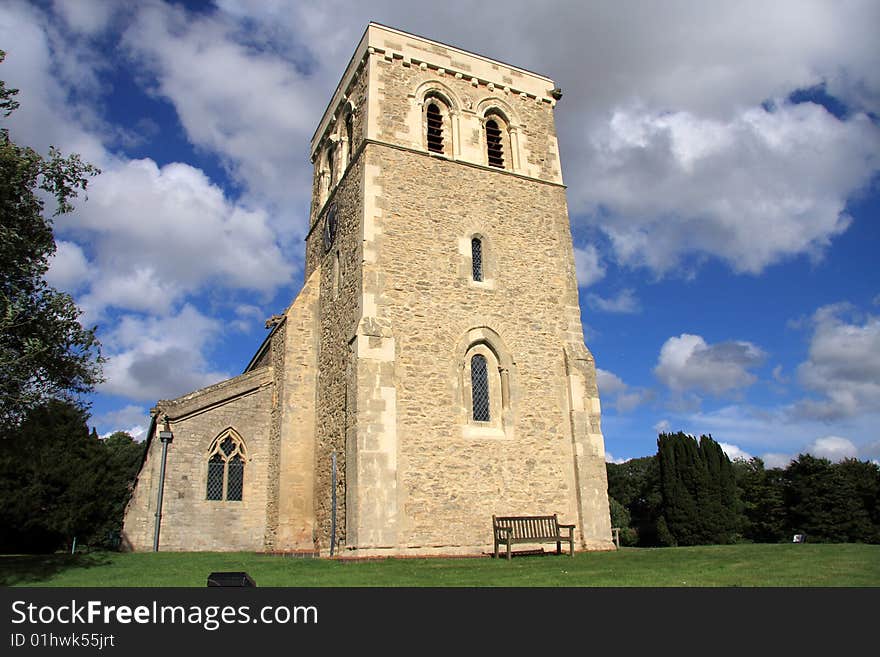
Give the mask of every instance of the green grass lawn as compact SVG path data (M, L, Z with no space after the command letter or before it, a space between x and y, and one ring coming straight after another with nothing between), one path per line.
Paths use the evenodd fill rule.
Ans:
M476 558L349 560L307 559L246 553L100 553L72 555L0 556L0 586L98 587L205 587L208 574L215 571L246 571L260 587L366 587L373 586L486 587L563 586L586 587L797 587L880 586L880 545L844 544L779 544L650 549L625 548L617 552L579 553L573 558L551 554L514 557L512 561Z

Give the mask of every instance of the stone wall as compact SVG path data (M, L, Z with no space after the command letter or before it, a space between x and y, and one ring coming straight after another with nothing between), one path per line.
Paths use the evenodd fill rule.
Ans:
M355 345L357 425L350 433L348 479L349 547L364 551L398 550L472 552L491 544L491 514L557 514L565 521L577 524L581 547L607 549L611 544L595 365L583 342L571 237L550 101L505 89L505 67L480 72L493 78L459 75L430 63L430 52L420 64L411 44L386 42L386 50L371 53L368 143L366 150L362 316ZM491 423L471 421L468 350L473 344L495 358L490 385L494 396L504 389L509 397L504 406L496 399ZM430 89L439 90L450 103L456 128L448 135L459 142L441 156L426 152L421 104ZM511 123L507 169L486 166L483 115L488 108L501 108ZM483 239L486 276L482 282L471 281L470 241L475 235ZM470 64L463 58L453 64L463 68ZM433 55L450 57L442 48Z
M555 513L583 529L579 509L565 352L568 337L580 330L570 311L573 281L572 250L568 229L564 188L397 149L375 145L368 149L367 166L383 174L370 181L381 195L378 205L389 209L382 214L377 249L381 284L376 302L377 318L389 328L395 344L392 379L396 395L396 423L399 542L409 546L479 546L491 541L491 515ZM511 405L508 430L498 433L468 421L470 406L462 340L475 327L487 327L498 334L514 364L510 371ZM492 254L492 287L470 281L470 235L484 235Z
M361 312L363 185L364 166L361 154L364 149L358 149L344 176L333 191L328 204L336 207L337 232L332 245L326 250L319 231L312 231L308 246L310 257L320 264L319 290L317 376L315 431L315 475L314 502L316 543L319 549L329 550L332 512L331 475L332 453L337 455L337 477L336 536L338 541L345 541L346 430L349 420L350 342L355 333ZM326 210L318 221L322 232Z
M210 551L263 550L266 525L267 489L271 461L270 442L271 407L273 399L271 367L265 367L171 401L158 403L158 431L162 428L161 416L168 414L174 439L167 451L160 545L160 550ZM123 532L125 543L134 551L152 550L162 445L154 435L127 510ZM206 499L207 467L208 451L214 439L229 427L241 434L247 450L242 501L214 501Z

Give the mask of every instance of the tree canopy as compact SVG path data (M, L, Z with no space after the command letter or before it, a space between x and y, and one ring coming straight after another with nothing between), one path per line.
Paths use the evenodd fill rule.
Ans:
M86 329L79 323L80 311L69 294L55 290L43 279L56 248L51 217L46 217L43 196L53 197L57 206L52 217L73 211L72 199L87 188L89 178L101 172L75 154L65 157L53 146L46 159L30 147L17 145L11 138L5 124L0 130L0 427L15 426L28 410L51 398L66 398L72 400L89 391L101 380L102 359L94 328ZM10 88L0 79L0 112L4 121L20 106L15 97L19 90ZM6 54L0 50L0 63Z
M791 542L794 534L806 534L808 542L853 542L880 543L880 465L848 458L838 463L802 453L785 468L766 468L760 458L730 460L710 436L696 438L680 432L675 434L659 434L657 454L617 464L607 463L609 496L613 501L613 521L624 530L627 510L629 514L630 543L643 546L711 544L744 541L768 543Z
M0 525L5 529L0 534L0 552L49 552L72 543L75 537L80 545L114 547L122 526L123 513L142 459L144 444L135 442L127 433L117 432L103 440L87 427L87 411L74 404L61 400L51 400L29 410L21 422L0 443Z

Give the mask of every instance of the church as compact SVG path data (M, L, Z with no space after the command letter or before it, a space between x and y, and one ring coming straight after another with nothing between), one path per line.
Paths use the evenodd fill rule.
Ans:
M123 546L134 551L249 551L327 556L472 555L493 551L492 515L558 515L560 523L575 524L576 550L613 550L595 363L583 337L571 233L553 112L562 95L551 78L375 23L369 23L312 137L313 187L303 287L285 311L267 320L268 334L241 375L172 400L160 400L153 409L146 454L124 517Z

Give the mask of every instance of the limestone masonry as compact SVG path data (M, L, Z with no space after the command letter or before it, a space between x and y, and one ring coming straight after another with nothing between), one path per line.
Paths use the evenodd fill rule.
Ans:
M583 341L572 242L553 114L560 93L546 77L377 24L369 24L311 141L314 178L304 286L285 312L268 320L269 334L242 375L173 400L159 402L154 410L147 453L125 516L124 544L132 550L152 550L157 533L159 550L229 550L318 553L322 555L477 554L493 550L492 515L558 515L561 523L575 523L578 549L613 549L594 359ZM157 515L163 448L161 432L169 430L160 519Z

